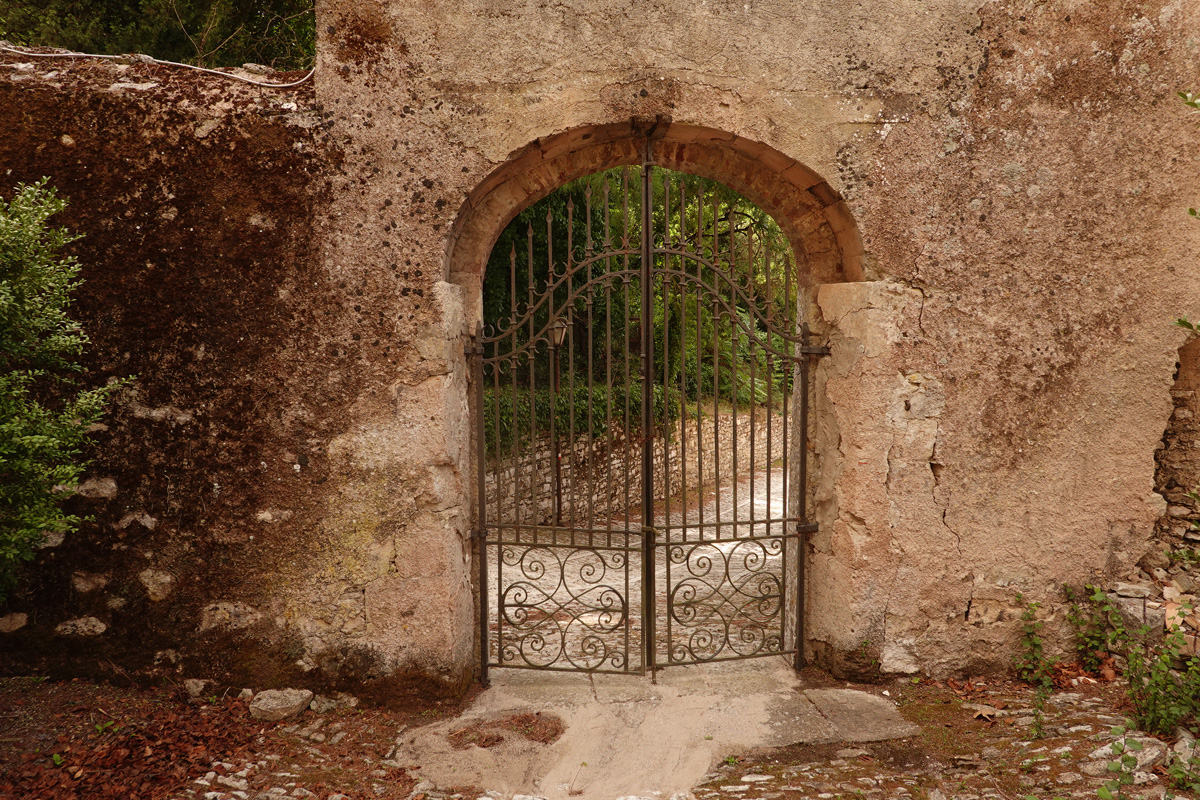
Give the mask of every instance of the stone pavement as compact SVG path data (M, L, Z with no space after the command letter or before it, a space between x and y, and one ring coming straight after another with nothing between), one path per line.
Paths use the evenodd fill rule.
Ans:
M659 673L657 684L639 677L496 670L491 685L460 717L402 733L393 760L400 764L420 764L421 793L448 786L476 786L498 797L534 796L554 800L576 797L609 800L629 796L668 797L685 794L705 780L712 765L733 752L803 743L870 742L913 735L919 729L904 720L887 698L849 689L806 689L783 658L667 669ZM544 745L511 737L493 746L456 749L447 737L474 724L519 712L553 713L563 720L566 730L556 742Z

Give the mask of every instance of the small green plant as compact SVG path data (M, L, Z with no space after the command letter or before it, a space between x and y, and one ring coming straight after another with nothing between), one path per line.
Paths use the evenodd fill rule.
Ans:
M733 755L727 755L723 761L726 765L731 766L736 766L740 760L737 756Z
M1137 765L1137 756L1133 754L1143 749L1142 743L1128 737L1126 726L1116 726L1110 730L1113 735L1121 737L1111 744L1110 750L1115 759L1107 763L1107 770L1115 776L1106 782L1096 791L1100 800L1130 800L1124 788L1132 785L1134 780L1133 775Z
M1190 792L1194 794L1200 794L1200 759L1192 755L1184 756L1180 755L1172 759L1166 766L1167 776L1171 784L1171 788ZM1173 795L1169 789L1165 797L1169 800Z
M1036 602L1029 602L1021 615L1021 647L1016 659L1015 666L1018 677L1035 687L1033 703L1034 721L1031 730L1034 739L1041 738L1043 734L1045 705L1054 688L1053 678L1054 660L1046 656L1041 635L1043 624L1037 617L1037 611L1041 605ZM1017 598L1020 603L1024 601L1023 596L1018 594Z
M1067 619L1074 632L1076 654L1081 666L1089 673L1095 674L1100 670L1103 660L1110 655L1123 652L1131 638L1120 613L1106 593L1097 587L1089 584L1084 586L1082 591L1066 585L1062 587L1069 604Z
M1149 732L1161 735L1170 735L1182 721L1200 708L1200 659L1193 655L1184 658L1186 643L1184 632L1177 628L1170 632L1157 648L1150 649L1140 644L1132 646L1127 654L1128 664L1126 672L1129 698L1134 709L1134 719L1138 727ZM1175 669L1182 663L1183 670Z
M1181 548L1176 550L1168 551L1167 556L1173 564L1179 564L1187 566L1192 566L1200 564L1200 552L1193 548ZM1189 497L1195 494L1195 492L1190 492Z
M1022 773L1028 774L1033 772L1034 768L1046 760L1046 756L1038 754L1024 760L1020 763L1019 768Z
M61 766L64 762L63 757L58 753L54 753L51 755L51 759L55 766Z
M111 730L113 731L117 730L114 720L106 720L95 725L95 730L98 735L103 735Z

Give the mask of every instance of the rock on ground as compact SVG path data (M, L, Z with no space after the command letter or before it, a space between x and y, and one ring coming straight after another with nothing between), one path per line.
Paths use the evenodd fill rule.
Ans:
M313 698L313 691L297 689L286 689L284 690L268 690L258 693L251 702L249 708L252 717L265 721L276 721L296 716L309 706Z

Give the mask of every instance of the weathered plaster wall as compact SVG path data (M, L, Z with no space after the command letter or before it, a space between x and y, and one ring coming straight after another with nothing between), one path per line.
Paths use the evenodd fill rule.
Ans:
M161 85L108 91L119 74L27 80L10 71L0 81L5 185L49 173L76 204L67 222L93 235L78 247L97 293L80 307L97 344L96 375L138 374L103 443L95 477L114 477L117 494L92 500L98 524L45 557L13 608L37 617L9 639L89 658L130 648L216 652L241 645L252 658L193 661L186 669L265 671L296 682L351 672L365 679L417 670L458 686L472 675L471 454L463 335L478 317L478 274L493 237L511 216L575 174L638 160L650 129L659 161L724 180L779 216L816 288L811 320L834 350L816 374L815 507L824 530L811 541L808 652L841 671L949 671L1006 666L1015 636L1016 593L1045 600L1061 582L1122 573L1142 554L1164 502L1154 494L1154 454L1173 409L1170 391L1182 336L1168 321L1200 306L1199 233L1182 212L1199 193L1193 123L1172 96L1197 75L1199 9L1185 2L1054 3L917 0L867 6L846 2L567 2L548 5L321 0L315 96L233 90L132 65L128 82ZM60 620L95 615L110 627L91 644L49 633ZM161 595L160 572L195 590ZM148 618L151 634L135 643L136 625Z
M1171 410L1170 376L1181 335L1167 324L1174 312L1196 306L1195 238L1180 210L1197 186L1188 145L1194 129L1172 97L1195 73L1194 10L1184 3L1062 4L949 2L860 7L837 3L588 3L512 6L481 2L432 7L422 2L332 2L321 6L322 57L318 95L335 113L337 131L353 142L357 175L337 197L341 233L328 252L365 272L385 270L399 234L404 258L420 269L425 298L401 298L402 328L440 316L427 297L444 274L462 286L469 321L486 234L462 240L462 231L494 228L557 183L587 169L637 161L639 133L659 119L656 137L695 126L766 146L752 161L800 162L844 200L863 243L861 259L838 241L837 256L902 300L884 322L890 344L882 356L830 365L831 437L861 442L862 470L844 471L851 456L832 444L820 467L840 475L821 501L829 523L815 550L811 615L839 620L812 627L816 652L831 663L866 641L887 670L949 670L1006 664L1017 592L1043 599L1062 581L1119 572L1141 556L1162 502L1153 493L1153 454ZM718 143L690 167L734 183ZM607 125L630 130L588 153L585 137ZM546 168L517 169L532 142ZM825 326L836 341L853 342L836 315ZM495 183L496 203L460 203ZM430 536L463 536L466 522L445 527ZM869 488L881 505L857 511Z
M898 111L893 97L919 107L928 86L962 89L974 78L984 45L970 34L979 26L973 7L952 3L890 4L887 10L861 14L827 2L694 5L677 1L634 10L622 3L576 3L551 7L474 3L434 6L424 3L329 2L319 5L320 45L317 96L334 114L336 136L347 143L348 176L334 192L335 229L328 242L327 265L357 276L385 275L397 261L413 276L395 306L398 339L415 343L399 356L399 372L447 371L440 359L425 359L421 338L444 327L434 289L445 275L463 287L468 321L477 314L477 275L493 236L512 215L572 175L640 159L641 134L659 118L676 124L658 128L661 155L679 152L691 170L724 179L767 207L781 173L813 175L791 197L811 196L817 227L825 226L834 275L862 274L856 234L836 190L848 148L857 140L874 144L877 130ZM452 593L413 615L453 639L472 629L467 594L468 462L452 460L454 470L426 502L443 504L442 517L428 516L397 539L397 552L417 553L427 569L451 575ZM394 468L415 476L435 467L446 451L466 452L469 431L445 427L446 447L409 448L393 455ZM393 516L395 497L359 498L359 513ZM423 541L461 541L463 548L431 551L416 544ZM428 388L406 380L406 402L418 402ZM369 430L392 424L382 415L360 417ZM887 94L869 85L877 74L886 74Z
M875 185L858 196L864 239L878 269L922 294L915 325L905 325L900 370L938 379L946 396L929 461L935 481L900 504L891 529L898 591L884 610L883 668L968 666L970 657L1005 659L1018 590L1035 600L1051 596L1057 583L1122 573L1141 556L1164 501L1153 493L1155 451L1172 410L1170 387L1181 333L1169 324L1176 314L1198 305L1197 237L1182 211L1197 190L1193 125L1172 95L1194 78L1198 45L1188 32L1196 22L1196 7L1186 4L1000 4L983 5L979 38L987 43L987 67L971 90L935 112L916 115L892 129L863 170ZM921 562L919 580L905 573Z
M0 64L0 193L46 176L71 205L55 222L85 236L70 247L82 264L84 284L74 308L91 339L88 382L130 378L97 435L96 460L72 509L95 518L76 534L47 543L4 611L25 616L27 624L4 637L1 669L45 669L53 672L163 669L274 685L333 673L354 660L360 678L379 668L364 642L364 585L381 566L348 560L327 512L344 490L330 455L346 423L341 409L365 392L366 375L352 366L374 338L370 327L344 317L346 289L320 270L318 237L330 180L341 162L339 147L328 139L310 87L280 92L143 64L6 58ZM96 621L75 628L95 635L63 635L62 622L82 618ZM369 520L353 530L368 538Z

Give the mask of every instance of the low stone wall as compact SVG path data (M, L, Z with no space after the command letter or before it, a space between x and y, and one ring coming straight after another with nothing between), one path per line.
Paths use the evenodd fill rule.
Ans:
M658 434L654 439L655 502L694 502L702 491L707 497L718 485L727 486L730 480L782 461L785 445L783 413L770 414L763 408L754 410L724 411L687 421L681 434L678 424L671 432ZM601 525L606 518L619 517L641 509L641 444L619 432L593 440L578 436L573 448L561 447L562 522L585 526L590 519ZM485 481L489 520L549 523L554 515L555 483L553 453L548 439L542 439L527 452L492 460ZM795 414L788 413L786 447L795 455Z

